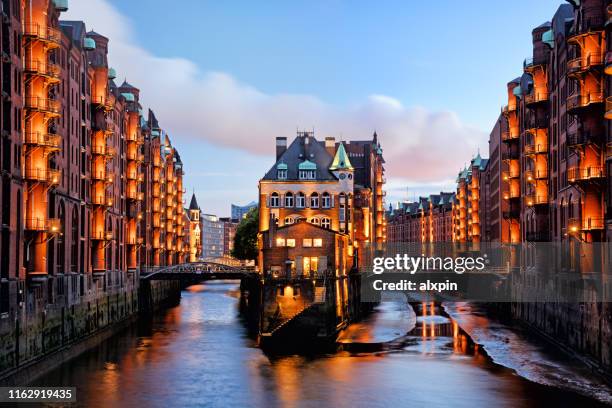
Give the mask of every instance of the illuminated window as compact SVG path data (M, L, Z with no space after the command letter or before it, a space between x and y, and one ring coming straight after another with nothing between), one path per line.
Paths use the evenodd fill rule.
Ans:
M330 218L326 217L322 217L324 218L321 218L321 225L323 228L330 229L331 227L331 222Z
M318 257L304 257L303 260L303 274L307 276L317 272L318 270Z
M286 242L286 246L289 247L295 247L295 239L287 239Z
M277 238L276 241L276 246L279 247L284 247L285 245L285 239L283 238Z
M303 241L303 247L312 247L312 239L308 238L304 238Z
M322 247L322 239L320 238L317 238L313 239L313 247Z
M270 199L270 207L279 207L280 201L278 193L275 192L271 194Z

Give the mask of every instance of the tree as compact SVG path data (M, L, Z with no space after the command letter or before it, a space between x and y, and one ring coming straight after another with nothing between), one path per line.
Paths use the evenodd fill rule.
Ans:
M258 256L257 238L259 225L259 216L258 207L252 208L240 222L237 228L234 238L234 246L232 252L232 256L240 260L256 260Z

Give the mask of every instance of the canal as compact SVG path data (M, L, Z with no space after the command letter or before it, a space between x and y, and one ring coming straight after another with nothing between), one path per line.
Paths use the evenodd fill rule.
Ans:
M90 407L244 406L265 407L308 407L459 406L594 406L597 400L571 391L597 389L599 400L608 400L611 394L597 379L579 371L571 378L572 385L563 384L562 376L541 376L546 367L566 375L574 375L574 366L562 357L543 354L542 349L514 337L510 346L507 337L491 337L486 329L489 322L479 313L466 307L444 308L440 305L424 304L405 305L400 302L382 303L377 312L363 322L352 326L341 338L344 350L334 354L320 356L265 356L248 335L238 313L238 284L231 282L218 282L192 286L183 292L180 305L160 312L149 321L139 323L105 341L97 347L66 363L36 381L34 385L56 386L76 386L79 405ZM458 320L486 346L474 344L460 326ZM505 333L506 327L498 327L493 333ZM530 362L530 358L545 359L536 363Z

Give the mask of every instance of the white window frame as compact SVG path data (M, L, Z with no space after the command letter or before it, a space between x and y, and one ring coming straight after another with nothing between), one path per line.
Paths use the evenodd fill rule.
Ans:
M270 196L270 200L269 207L272 208L278 208L280 205L280 196L277 192L273 192Z
M296 208L305 208L306 204L306 196L301 192L300 192L296 194L295 200L295 204Z
M315 192L310 195L310 208L319 208L319 197L318 193Z
M324 192L321 197L321 207L324 208L330 208L331 206L331 196L329 193L325 192Z
M285 195L284 200L284 206L287 208L292 208L294 205L294 197L293 193L289 192L288 191Z

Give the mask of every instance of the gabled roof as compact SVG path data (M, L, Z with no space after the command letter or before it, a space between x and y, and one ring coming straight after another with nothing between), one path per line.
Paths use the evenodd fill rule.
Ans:
M343 143L340 143L337 150L335 155L331 167L330 165L330 170L353 170L353 167L347 154Z

